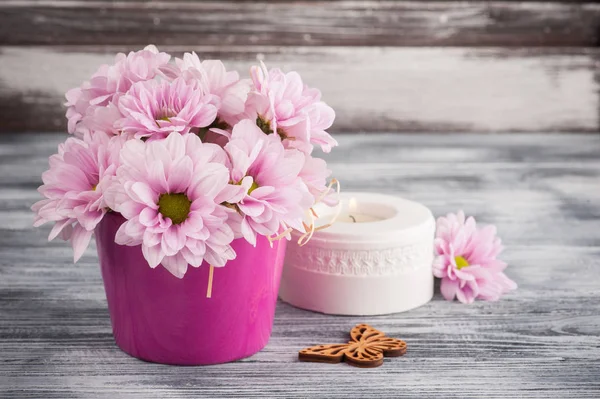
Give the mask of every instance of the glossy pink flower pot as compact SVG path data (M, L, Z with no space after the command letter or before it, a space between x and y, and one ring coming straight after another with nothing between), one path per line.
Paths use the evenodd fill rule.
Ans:
M180 365L204 365L228 362L254 355L267 344L271 333L285 250L285 240L275 242L272 249L266 238L260 236L255 248L242 239L235 240L231 245L237 253L237 258L221 268L214 269L211 299L206 297L209 272L209 265L205 263L198 268L190 267L182 279L176 278L160 265L154 269L150 268L143 256L140 246L130 247L117 245L114 241L115 235L124 218L118 214L111 213L106 215L95 231L97 247L115 341L124 352L143 360L160 363Z

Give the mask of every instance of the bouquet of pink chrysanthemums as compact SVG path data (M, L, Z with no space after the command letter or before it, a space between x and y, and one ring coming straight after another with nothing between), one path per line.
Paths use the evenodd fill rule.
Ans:
M107 212L119 212L126 220L116 234L115 243L131 246L141 245L143 254L151 268L161 264L177 277L183 277L188 264L198 268L204 260L212 266L221 266L237 256L229 243L241 236L254 245L259 234L269 237L288 237L291 230L306 231L305 215L319 201L335 201L326 182L330 173L324 160L311 156L315 144L327 153L338 143L325 131L334 123L334 110L322 101L319 90L307 87L296 72L283 73L280 69L267 70L264 64L250 68L251 79L240 79L237 72L227 71L220 60L201 61L194 52L172 62L170 55L149 46L140 51L117 55L113 65L102 65L89 81L67 93L68 130L76 137L68 138L50 158L50 169L43 174L43 185L38 189L45 198L31 207L37 213L35 226L54 221L49 240L58 237L72 242L76 262L88 245L95 228Z

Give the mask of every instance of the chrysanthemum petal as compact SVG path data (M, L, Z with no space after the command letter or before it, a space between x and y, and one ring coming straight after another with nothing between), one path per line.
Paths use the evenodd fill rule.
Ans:
M449 301L452 301L456 295L456 294L459 289L459 284L457 280L451 280L447 278L443 278L441 282L441 287L440 285L441 292L445 299Z
M74 227L71 237L71 240L74 252L74 262L77 262L81 257L85 251L88 246L93 233L93 231L88 231L78 225Z
M173 275L178 278L183 278L187 270L188 263L182 254L178 253L171 256L165 256L161 262L162 265Z
M144 257L148 263L150 267L154 268L160 264L165 256L165 254L161 250L161 245L150 246L142 245L142 250Z
M474 217L466 217L465 213L460 211L455 214L450 214L437 220L437 228L434 246L437 255L433 264L433 274L437 277L443 278L441 290L446 291L445 297L449 298L451 292L458 300L464 303L471 303L477 298L487 300L497 300L501 295L510 290L517 286L501 272L506 268L506 264L496 258L502 249L500 239L496 237L496 226L477 227Z

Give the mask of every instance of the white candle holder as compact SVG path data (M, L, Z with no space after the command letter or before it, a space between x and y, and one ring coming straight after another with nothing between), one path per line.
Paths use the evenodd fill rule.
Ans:
M301 247L297 244L297 236L288 245L279 295L282 300L297 307L328 314L347 315L375 315L402 312L426 304L433 295L433 280L432 269L435 222L429 209L418 203L389 195L345 192L341 196L339 208L317 208L320 224L326 223L335 213L339 212L336 222L329 228L316 232L308 243Z

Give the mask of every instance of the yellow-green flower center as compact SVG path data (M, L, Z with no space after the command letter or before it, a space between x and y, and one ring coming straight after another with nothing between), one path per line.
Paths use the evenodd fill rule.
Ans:
M211 128L217 128L222 130L226 130L231 129L230 125L224 121L223 121L218 118L216 118L211 125L207 126L208 127L199 128L197 134L200 137L201 141L204 141L206 135Z
M272 134L273 132L269 121L264 119L260 116L258 116L256 120L256 123L259 128L266 134Z
M258 183L255 181L254 180L247 192L248 196L250 194L259 187ZM242 183L243 179L236 183L233 181L229 183L237 185L242 185Z
M266 135L274 133L273 130L269 121L264 119L259 115L256 120L256 124ZM278 127L277 132L277 133L281 138L283 140L287 138L288 138L284 130Z
M459 270L465 267L469 266L469 264L467 260L463 257L461 256L457 256L455 257L455 261L457 268Z
M249 189L248 190L248 194L251 194L252 192L258 188L259 188L259 185L255 182L257 181L253 181L253 182Z
M179 224L186 220L190 210L191 202L184 193L176 193L172 194L162 194L159 198L158 204L160 213L171 220L173 224Z
M161 124L159 122L161 121L170 122L170 117L168 116L157 116L155 122L158 128L161 128ZM147 139L147 137L143 137L142 139Z
M164 107L160 109L154 114L156 124L159 128L161 127L159 122L162 121L166 122L170 122L170 118L177 116L177 112L174 110L167 107Z

